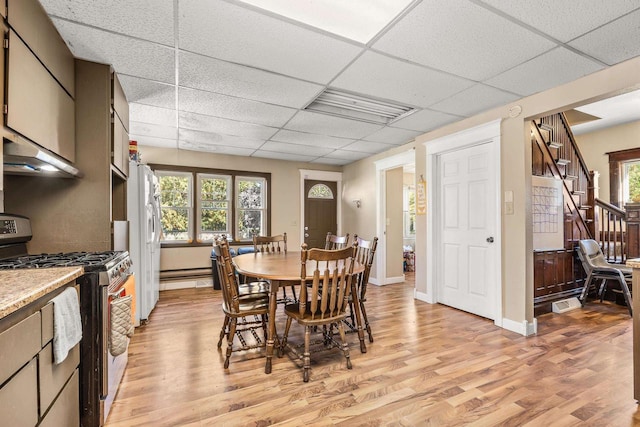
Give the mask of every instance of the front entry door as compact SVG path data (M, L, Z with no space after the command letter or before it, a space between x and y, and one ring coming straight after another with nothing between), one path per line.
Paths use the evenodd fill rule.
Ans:
M337 183L332 181L304 180L304 215L305 219L304 230L304 242L311 248L324 248L326 236L327 232L337 233Z
M495 271L496 259L499 255L497 243L494 243L497 196L495 167L490 144L482 144L440 155L438 160L439 196L441 241L438 268L438 302L481 316L494 319L496 311L497 276Z

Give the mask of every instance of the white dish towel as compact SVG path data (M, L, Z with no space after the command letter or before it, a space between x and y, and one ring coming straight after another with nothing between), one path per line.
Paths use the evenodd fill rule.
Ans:
M82 338L82 326L77 292L74 287L69 287L51 300L54 304L54 327L53 344L54 362L58 364L62 363L68 355L69 350L73 348Z

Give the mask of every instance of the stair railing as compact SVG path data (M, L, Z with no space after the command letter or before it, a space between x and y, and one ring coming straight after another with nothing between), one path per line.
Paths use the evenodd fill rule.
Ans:
M604 255L608 262L615 263L625 263L627 258L626 242L627 224L627 216L625 211L611 204L596 198L595 201L595 233L594 238L599 244Z

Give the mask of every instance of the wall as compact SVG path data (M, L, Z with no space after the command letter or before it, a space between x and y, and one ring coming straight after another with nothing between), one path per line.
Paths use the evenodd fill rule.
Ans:
M386 267L387 277L397 280L404 280L403 271L403 254L402 250L403 238L403 169L400 167L386 171L386 226L385 243L388 249L386 253Z
M222 155L192 151L144 146L140 146L139 150L145 163L149 163L235 170L271 173L271 234L287 233L288 243L288 248L295 250L299 249L301 244L299 219L300 213L300 169L310 169L332 171L340 171L342 167L247 157ZM161 248L161 270L200 268L210 268L211 264L210 257L212 247L208 245L203 247L175 248Z
M414 142L345 166L344 177L352 192L370 191L365 187L376 181L374 162L415 147L416 159L416 175L428 178L426 167L426 146L429 141L501 118L501 192L513 191L514 201L514 212L510 215L502 215L502 239L501 243L502 263L501 279L503 316L506 326L525 334L530 333L533 320L533 273L531 199L531 145L528 138L529 120L545 115L560 112L584 104L640 88L640 58L636 58L561 86L524 98L506 106L499 107L421 135ZM426 257L426 225L430 209L427 205L427 216L417 216L416 262L416 295L426 294L426 279L424 261ZM356 228L359 224L375 224L375 209L361 209L356 214L345 217L344 229ZM356 176L358 181L351 181Z
M609 173L609 160L606 153L633 148L640 148L640 121L637 121L616 126L601 130L574 136L589 170L592 170L600 172L599 183L599 198L604 201L609 202L610 200L609 194L610 190Z

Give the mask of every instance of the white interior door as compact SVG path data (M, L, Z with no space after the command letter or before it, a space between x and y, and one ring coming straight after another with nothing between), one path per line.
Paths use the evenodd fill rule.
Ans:
M496 238L495 219L498 193L496 188L495 167L490 144L486 143L438 155L438 201L440 224L440 242L437 281L439 285L437 294L438 302L478 315L493 319L496 315L496 293L498 289L496 270L496 258L499 254Z

